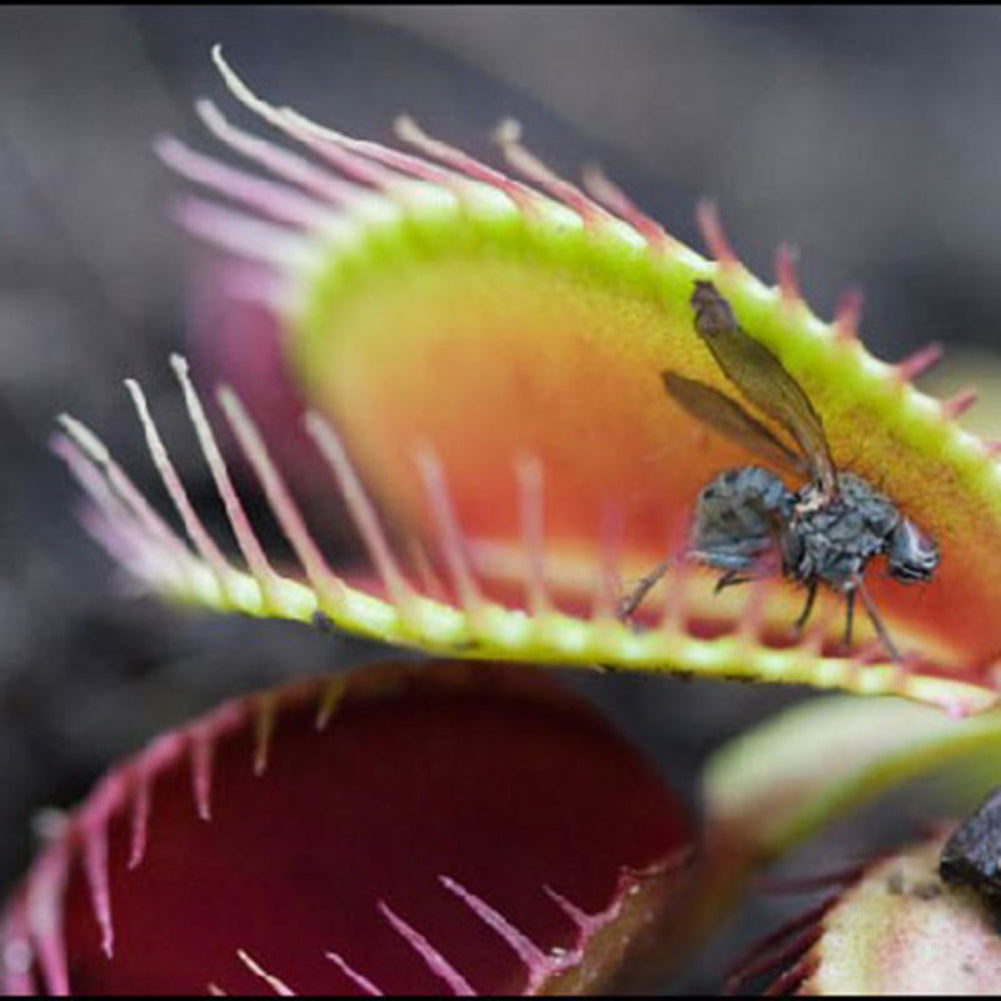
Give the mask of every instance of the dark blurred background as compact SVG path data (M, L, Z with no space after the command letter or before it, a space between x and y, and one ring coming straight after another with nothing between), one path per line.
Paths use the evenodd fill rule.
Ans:
M895 360L929 340L995 349L1001 301L1001 12L992 9L408 7L300 9L162 8L3 9L0 22L0 883L9 887L31 855L33 819L42 808L71 806L112 759L227 696L295 675L320 672L372 655L368 647L292 625L190 615L134 596L75 521L76 490L46 446L56 412L66 408L98 429L143 486L156 488L120 379L137 375L148 389L169 439L185 441L173 454L197 498L212 493L204 469L185 432L165 358L185 343L184 242L164 216L168 196L179 187L150 152L153 135L168 130L210 149L190 106L206 93L231 110L207 57L216 40L259 91L351 134L388 139L393 116L407 109L434 133L490 159L489 131L503 115L521 119L529 145L564 173L596 160L675 235L697 244L692 207L700 195L717 197L732 239L753 270L767 274L780 239L798 247L806 298L829 316L841 288L861 282L868 294L863 333L876 355ZM720 740L801 693L631 677L575 679L656 756L672 779L694 797L696 766ZM811 856L837 864L912 829L920 811L906 800L867 814ZM784 904L758 900L685 984L710 990L718 982L714 963L774 921Z

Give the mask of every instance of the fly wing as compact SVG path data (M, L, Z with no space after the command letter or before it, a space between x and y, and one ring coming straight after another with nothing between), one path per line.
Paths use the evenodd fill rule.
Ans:
M804 459L773 435L771 431L749 414L735 401L706 384L671 371L660 373L667 393L690 414L713 430L755 453L767 462L800 476L810 475L810 468Z
M748 401L786 428L795 440L807 462L813 477L829 495L837 490L835 469L821 419L803 390L769 349L752 338L740 328L729 304L709 281L696 281L691 301L695 312L694 324L696 331L709 348L720 368Z

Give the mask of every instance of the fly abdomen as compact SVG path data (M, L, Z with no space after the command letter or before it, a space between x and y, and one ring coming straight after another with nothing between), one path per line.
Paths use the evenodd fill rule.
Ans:
M777 476L759 467L741 467L721 473L701 491L697 503L692 544L693 556L717 568L738 571L751 569L776 542L777 531L788 519L795 498Z

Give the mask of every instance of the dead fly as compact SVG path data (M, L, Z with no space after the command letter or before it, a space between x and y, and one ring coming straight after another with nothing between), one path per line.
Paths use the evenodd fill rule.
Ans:
M804 392L771 351L740 329L730 306L710 281L696 281L692 299L695 331L711 351L718 366L747 402L787 431L795 443L795 449L783 442L735 400L706 384L667 370L661 374L664 387L673 400L705 425L750 450L775 467L810 482L798 491L790 491L775 474L754 465L724 471L699 493L688 559L722 570L716 591L777 571L807 587L806 603L793 628L799 633L809 619L820 582L846 596L845 648L851 645L855 598L859 595L886 651L896 661L900 657L862 581L869 560L885 554L889 574L901 582L928 581L940 562L935 544L863 478L835 470L821 419ZM629 618L671 563L668 559L641 580L620 605L620 617Z
M1001 915L1001 789L995 789L970 817L957 827L943 847L939 860L939 874L947 883L972 887L986 903Z
M1001 919L1001 789L995 789L980 805L975 812L958 826L945 843L940 854L939 873L946 883L970 886Z

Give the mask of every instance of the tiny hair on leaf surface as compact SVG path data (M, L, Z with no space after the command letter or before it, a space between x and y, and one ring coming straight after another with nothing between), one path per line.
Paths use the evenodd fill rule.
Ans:
M683 902L691 882L693 837L687 810L646 759L589 705L542 672L513 666L425 662L387 663L234 699L206 716L156 739L132 759L115 765L42 847L29 873L7 902L0 926L3 992L57 995L244 994L574 994L594 992L640 965L668 964L681 958L652 953L671 925L684 921Z
M232 93L273 129L267 140L236 127L208 100L197 105L207 129L246 164L233 168L169 139L157 145L168 165L212 196L185 195L175 213L183 226L259 276L257 293L274 313L286 373L298 388L321 459L310 480L332 473L369 552L374 573L328 565L266 443L289 430L250 420L255 406L224 390L222 406L302 567L279 575L255 543L188 382L184 392L249 572L225 559L193 518L148 415L142 412L152 450L193 549L153 513L89 431L71 420L58 444L95 502L87 519L94 533L154 591L210 608L309 620L319 611L342 629L441 654L807 684L867 694L895 694L936 704L960 716L995 704L994 669L1001 654L1001 562L1001 470L989 445L957 426L970 395L943 402L918 392L910 382L938 358L933 349L893 366L871 357L858 337L859 299L850 294L831 323L817 318L800 296L790 253L780 249L774 286L752 276L732 250L712 205L700 205L698 216L712 260L677 242L597 170L586 174L586 190L557 176L527 150L512 122L495 134L511 175L426 134L410 117L397 121L398 135L415 153L345 136L254 95L215 49L214 58ZM706 427L664 392L663 371L737 396L694 327L691 302L695 282L712 282L750 338L772 354L817 410L837 469L865 478L933 541L942 557L933 581L904 587L874 562L865 587L902 656L896 659L860 614L851 646L843 645L844 598L822 587L808 628L794 632L805 588L776 574L716 594L716 572L683 559L698 492L722 470L758 462L753 453ZM624 592L666 558L670 566L628 624L614 614ZM770 432L787 446L786 431L765 415Z

